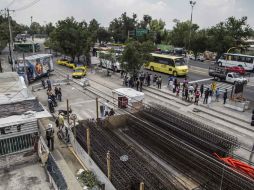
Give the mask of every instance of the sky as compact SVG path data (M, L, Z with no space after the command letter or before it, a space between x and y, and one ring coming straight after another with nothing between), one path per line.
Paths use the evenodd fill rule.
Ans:
M107 27L114 18L120 17L123 12L127 12L130 17L134 13L138 14L138 19L142 19L143 15L146 14L150 15L155 19L162 19L166 24L166 29L171 29L176 24L172 21L175 19L182 21L190 20L191 8L189 0L0 0L0 10L5 8L9 5L9 10L17 10L11 15L18 23L30 25L31 21L31 16L33 16L33 21L38 22L43 25L50 22L54 23L62 19L72 16L79 21L85 20L87 22L94 18L101 24L101 26ZM193 11L193 23L197 24L202 28L206 28L214 25L222 21L231 16L239 18L243 16L247 16L249 25L254 29L254 0L196 0L196 4ZM28 7L32 2L37 2L36 4L32 4L32 6Z

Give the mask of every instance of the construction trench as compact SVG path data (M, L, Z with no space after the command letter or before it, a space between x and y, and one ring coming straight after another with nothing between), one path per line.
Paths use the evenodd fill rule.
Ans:
M214 153L222 157L230 156L240 160L233 152L241 146L236 137L225 133L196 121L167 108L157 105L152 105L151 107L147 106L139 112L123 115L114 116L97 123L92 120L80 121L76 128L76 139L86 152L87 150L86 128L90 128L91 157L105 174L108 174L107 160L106 155L110 151L111 169L111 183L119 190L139 190L141 182L144 182L145 188L150 190L199 189L207 189L216 190L220 189L229 190L254 190L254 179L243 173L228 166L217 158Z

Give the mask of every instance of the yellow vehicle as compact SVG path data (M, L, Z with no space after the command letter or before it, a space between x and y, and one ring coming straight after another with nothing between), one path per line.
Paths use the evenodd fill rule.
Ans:
M68 61L67 59L58 59L56 62L57 64L62 65L66 65Z
M143 67L152 71L158 71L164 73L170 74L176 76L184 76L188 74L188 67L184 60L184 58L179 56L174 56L162 54L151 53L153 59L152 61L145 64Z
M72 77L75 78L81 78L86 75L86 67L82 67L84 66L80 67L76 67L73 73L72 72Z
M75 69L75 67L76 67L74 63L72 63L69 61L67 61L65 65L66 66L70 68Z

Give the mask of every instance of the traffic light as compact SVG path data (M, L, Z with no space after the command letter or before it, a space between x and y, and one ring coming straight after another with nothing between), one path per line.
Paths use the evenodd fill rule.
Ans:
M252 126L254 126L254 110L253 108L252 112L251 125Z

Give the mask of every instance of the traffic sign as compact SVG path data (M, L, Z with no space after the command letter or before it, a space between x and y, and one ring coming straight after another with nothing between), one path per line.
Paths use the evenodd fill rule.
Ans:
M148 33L148 30L146 29L135 29L135 36L139 37L143 36L143 35Z

